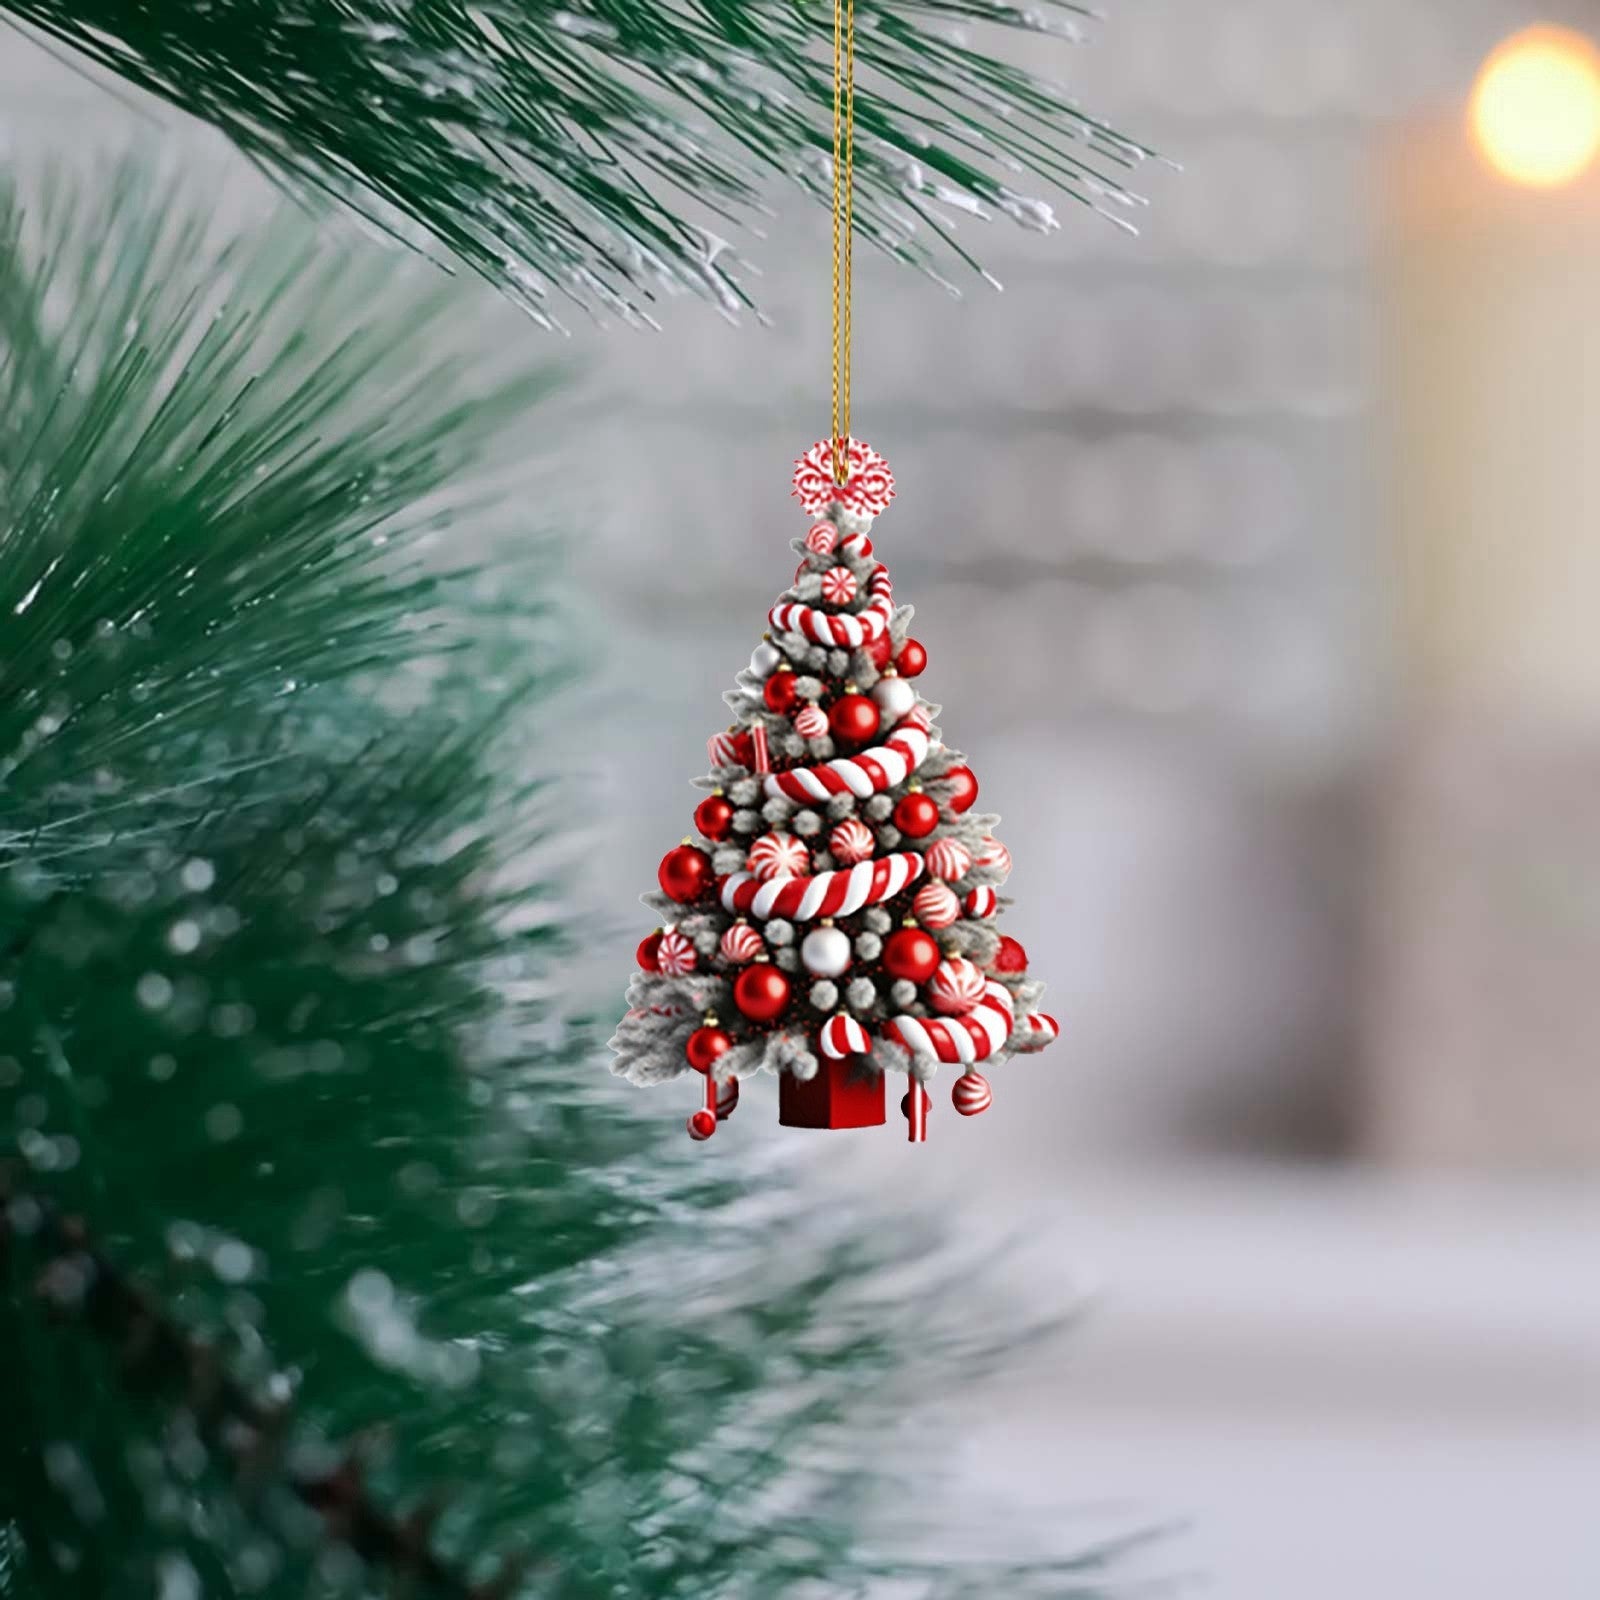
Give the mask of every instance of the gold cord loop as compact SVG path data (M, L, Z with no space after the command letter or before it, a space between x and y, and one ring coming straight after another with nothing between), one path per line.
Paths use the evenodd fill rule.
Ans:
M852 316L851 293L853 261L854 47L854 0L834 0L833 119L833 181L832 430L834 481L842 485L848 481L849 463Z

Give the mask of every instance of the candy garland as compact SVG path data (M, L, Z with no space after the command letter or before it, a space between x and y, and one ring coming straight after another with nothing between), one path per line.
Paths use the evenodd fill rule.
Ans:
M881 1030L885 1037L910 1052L913 1057L929 1057L941 1063L968 1063L984 1060L1006 1045L1014 1027L1014 999L1006 986L990 978L985 984L983 996L966 1015L926 1019L903 1013L889 1020Z
M724 909L731 914L746 914L763 921L776 917L796 921L843 916L894 897L923 872L923 858L914 852L899 852L841 870L763 882L747 871L731 874L722 880L719 898Z
M779 601L769 610L768 618L772 627L780 631L798 633L816 643L840 648L857 649L887 634L894 610L892 586L888 569L881 563L874 563L866 585L870 603L861 612L833 614L798 601Z
M920 706L913 709L893 730L884 745L865 750L854 756L837 758L816 766L797 768L767 775L764 788L769 797L784 798L803 803L826 800L844 793L862 799L900 784L923 764L929 752L931 726L926 713Z

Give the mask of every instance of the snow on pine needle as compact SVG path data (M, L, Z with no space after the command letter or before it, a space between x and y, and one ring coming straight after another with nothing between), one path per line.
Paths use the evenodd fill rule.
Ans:
M0 12L222 130L245 154L301 193L339 196L394 232L422 231L424 248L482 273L542 322L559 325L563 301L630 321L653 321L651 301L687 289L735 316L752 302L729 235L761 219L776 173L822 205L831 202L832 8L815 0L758 0L731 6L646 0L506 0L488 7L465 0L210 0L210 4L156 7L130 0L0 0ZM1075 38L1090 9L1058 0L863 0L857 7L856 223L864 237L903 261L942 278L952 256L979 267L953 226L972 217L1001 217L1036 231L1057 226L1051 195L1067 196L1128 225L1130 173L1149 153L1077 106L1057 85L1006 60L1007 30Z

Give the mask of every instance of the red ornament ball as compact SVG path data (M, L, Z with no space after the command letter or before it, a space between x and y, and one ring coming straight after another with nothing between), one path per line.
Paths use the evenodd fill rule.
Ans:
M710 1138L716 1131L717 1118L710 1110L699 1109L690 1116L687 1123L687 1130L691 1139L700 1142Z
M720 1028L708 1025L696 1029L689 1035L685 1045L685 1055L689 1064L696 1072L707 1073L717 1059L732 1047L733 1042L729 1034Z
M885 632L875 637L865 646L865 650L875 666L881 673L891 660L893 646L891 636Z
M658 929L639 943L636 952L636 961L640 969L647 971L658 971L658 952L663 933Z
M906 980L920 985L933 975L941 961L941 952L933 938L919 928L907 927L894 932L883 945L882 960L884 969L893 978Z
M952 1104L960 1115L969 1117L981 1114L991 1107L993 1100L992 1088L987 1079L970 1067L955 1083L952 1090Z
M787 715L798 700L797 679L792 669L780 669L767 679L763 691L763 698L768 709L776 714Z
M990 965L994 971L1010 974L1017 974L1027 971L1028 959L1025 949L1019 941L1010 936L1001 936L998 949Z
M900 1105L901 1114L909 1121L912 1104L910 1091L902 1097ZM922 1098L922 1108L925 1116L931 1110L932 1102L927 1090L919 1086L916 1091Z
M956 786L947 801L953 813L962 814L969 810L977 800L979 790L978 781L970 768L964 765L957 765L948 769L944 780Z
M925 648L916 639L908 638L903 643L895 659L896 668L901 677L910 678L918 676L926 668L928 656Z
M833 736L842 743L860 745L872 738L878 731L881 719L879 708L869 697L850 691L834 703L829 712L829 725Z
M697 807L694 814L695 825L702 835L714 841L721 841L727 838L732 828L734 808L720 792L705 798Z
M788 1006L791 995L791 985L785 974L769 962L759 962L743 969L734 983L734 1001L740 1012L755 1022L774 1021Z
M658 871L658 880L663 891L676 902L687 904L696 901L709 891L714 881L714 875L709 857L702 851L686 843L668 852L663 858Z
M928 795L918 792L911 792L902 797L895 807L892 816L895 827L903 834L912 839L923 838L932 832L940 821L938 805Z

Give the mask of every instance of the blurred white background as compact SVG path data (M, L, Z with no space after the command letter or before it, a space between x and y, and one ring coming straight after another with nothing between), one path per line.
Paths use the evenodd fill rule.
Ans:
M959 1127L939 1094L928 1146L907 1147L897 1126L820 1144L839 1183L940 1209L969 1242L1022 1233L1006 1271L1042 1307L1089 1301L1083 1325L961 1412L963 1470L1025 1508L1188 1524L1153 1564L1231 1600L1590 1599L1600 1592L1600 1072L1600 881L1600 715L1585 590L1599 511L1586 474L1600 424L1594 331L1600 322L1600 177L1519 195L1469 148L1464 107L1496 42L1541 19L1600 37L1600 7L1479 0L1117 0L1087 46L1013 41L1108 119L1184 165L1136 175L1153 202L1134 240L1069 204L1049 238L967 220L962 233L1005 289L958 277L961 299L870 256L858 264L855 427L894 463L901 495L875 532L932 660L921 686L976 769L1017 863L1007 930L1024 940L1065 1030L1051 1053L1001 1069L993 1113ZM556 759L602 796L597 918L616 954L593 970L596 1004L619 1003L645 887L687 823L704 740L788 570L790 460L827 427L827 221L781 193L768 238L743 241L773 326L729 328L703 305L667 306L658 337L582 328L552 351L585 374L554 493L581 508L572 550L597 680ZM138 135L217 155L168 113L117 103L13 35L0 34L0 149L112 146ZM770 1086L755 1086L714 1156L805 1136L766 1127ZM240 206L261 204L260 182L233 166ZM502 338L506 311L464 284Z

